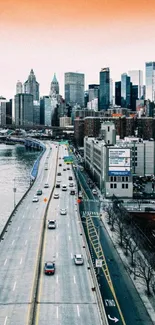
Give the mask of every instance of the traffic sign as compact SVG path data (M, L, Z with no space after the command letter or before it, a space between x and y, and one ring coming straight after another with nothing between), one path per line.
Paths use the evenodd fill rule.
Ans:
M102 268L102 260L100 259L96 259L96 267L101 268Z

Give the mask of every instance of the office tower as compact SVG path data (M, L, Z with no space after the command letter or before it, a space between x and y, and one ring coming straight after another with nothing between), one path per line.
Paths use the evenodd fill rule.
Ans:
M90 88L88 90L89 102L93 100L94 99L99 97L99 85L95 84L91 84L87 87Z
M47 126L51 126L52 115L52 111L51 100L50 96L43 96L40 100L40 124L43 125Z
M33 124L35 125L39 125L40 123L40 102L38 101L33 101Z
M132 111L136 111L136 102L138 99L138 95L139 89L138 85L133 85L131 82L131 109Z
M19 94L23 92L23 88L22 81L21 83L18 79L16 86L16 94Z
M68 72L66 73L65 74L65 99L66 103L72 105L72 106L76 105L76 104L81 106L82 108L84 105L84 74L80 73Z
M10 100L6 102L6 123L7 125L11 125L12 123L12 99L10 99Z
M133 86L136 86L137 84L138 88L138 99L141 99L143 95L143 72L140 70L132 70L128 72L128 74L130 77L130 81L131 81Z
M121 81L117 81L116 83L115 81L115 105L120 106L121 106Z
M33 95L33 100L35 100L39 101L39 84L36 80L36 75L35 77L33 69L31 69L30 74L28 77L28 79L24 84L24 93Z
M54 74L53 80L52 80L50 88L50 97L54 92L57 96L59 93L59 84L56 77L56 74Z
M113 103L113 81L110 77L110 104L112 107Z
M146 95L145 99L148 100L148 99L153 102L155 101L155 62L146 62L145 66L146 70L145 69L146 76L145 74L146 78Z
M15 125L18 126L22 125L23 126L32 126L33 124L33 96L32 94L28 94L25 93L21 94L16 94L15 97Z
M87 89L85 92L84 90L84 107L87 108L87 104L89 101L89 93Z
M107 110L109 108L110 100L110 72L109 68L102 68L100 72L100 80L99 97L99 109L102 110Z
M130 77L125 73L124 72L121 76L121 106L126 108L130 108L131 104L131 92Z
M5 98L1 96L0 97L0 124L1 126L5 126L6 124L6 102L7 102L6 98Z

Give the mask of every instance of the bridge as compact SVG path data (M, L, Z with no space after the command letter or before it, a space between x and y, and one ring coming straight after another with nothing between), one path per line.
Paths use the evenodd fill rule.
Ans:
M7 128L12 130L19 129L24 129L26 131L33 130L31 129L36 130L45 130L47 129L57 131L72 131L73 133L74 129L74 125L73 127L72 125L63 127L57 126L51 126L39 125L41 124L37 125L36 124L32 125L33 124L29 125L28 124L22 125L9 124L5 125L0 125L0 128L5 128L3 129Z
M67 148L64 144L59 146L50 143L46 143L46 150L40 159L40 163L33 184L16 207L4 228L0 236L0 254L1 258L0 281L1 294L0 297L0 324L5 325L43 325L47 324L60 325L60 324L67 325L106 325L111 324L107 320L97 281L79 215L77 203L77 189L76 180L71 166L67 165L63 162L63 156L67 154ZM71 195L69 190L64 192L59 189L55 189L55 185L58 181L68 186L68 177L72 175L76 190L76 195ZM54 261L56 268L54 276L48 276L44 274L44 265L46 261ZM73 255L77 253L82 254L84 259L84 265L75 265ZM56 220L56 229L51 230L47 227L49 218ZM38 196L39 202L31 202L38 189L43 191L42 195ZM59 199L54 199L54 193L57 191L59 195ZM66 215L61 215L61 209L66 209ZM48 188L44 187L45 183L49 184ZM61 177L58 177L58 172L61 172Z

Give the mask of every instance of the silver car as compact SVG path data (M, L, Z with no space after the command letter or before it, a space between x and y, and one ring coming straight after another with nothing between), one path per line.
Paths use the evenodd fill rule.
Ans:
M48 220L48 229L56 229L56 220Z
M84 264L84 260L82 255L80 254L75 254L74 257L74 261L76 265L83 265Z

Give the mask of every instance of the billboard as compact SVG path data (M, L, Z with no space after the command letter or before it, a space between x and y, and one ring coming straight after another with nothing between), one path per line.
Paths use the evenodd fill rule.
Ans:
M109 168L108 175L111 176L130 176L131 173L130 168L130 149L124 148L117 148L113 149L109 149Z

